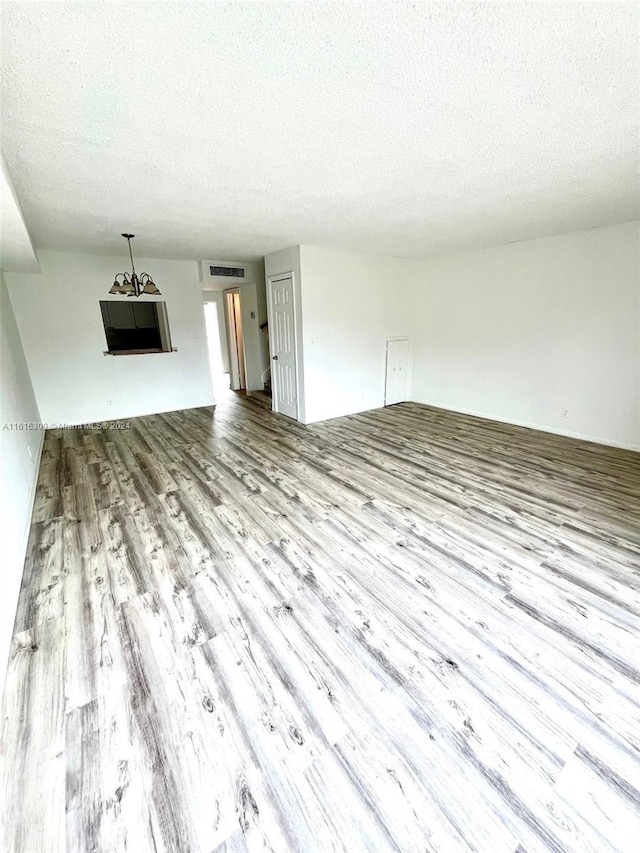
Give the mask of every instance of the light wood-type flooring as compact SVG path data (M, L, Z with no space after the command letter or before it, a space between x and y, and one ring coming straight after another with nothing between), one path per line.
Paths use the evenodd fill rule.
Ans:
M3 853L198 853L254 851L373 851L482 851L501 853L545 851L637 851L640 847L640 455L446 412L410 403L306 427L271 413L265 396L233 397L217 406L133 419L129 428L50 431L46 437L2 713Z

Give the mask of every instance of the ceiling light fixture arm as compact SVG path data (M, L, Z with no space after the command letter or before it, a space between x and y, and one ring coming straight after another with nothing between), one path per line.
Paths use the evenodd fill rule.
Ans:
M133 257L131 245L131 240L136 235L123 233L122 236L126 238L128 242L128 246L130 257L132 268L133 277L135 275L135 270Z

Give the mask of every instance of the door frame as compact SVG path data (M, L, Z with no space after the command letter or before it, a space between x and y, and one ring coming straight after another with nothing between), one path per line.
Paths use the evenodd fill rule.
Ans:
M300 405L300 366L298 354L298 329L297 314L296 281L295 272L292 270L271 275L267 277L267 290L268 328L270 359L274 361L274 330L273 284L284 279L290 278L292 283L293 338L294 363L295 367L296 407L295 419L299 421ZM277 403L278 395L276 373L270 363L272 392L272 411L278 413Z
M386 381L388 350L388 343L392 341L402 341L406 340L408 343L408 368L407 372L408 376L407 380L409 391L409 397L411 396L413 359L413 338L409 335L397 335L393 336L387 336L385 339L382 361L382 390L383 406L392 405L386 402L387 396Z

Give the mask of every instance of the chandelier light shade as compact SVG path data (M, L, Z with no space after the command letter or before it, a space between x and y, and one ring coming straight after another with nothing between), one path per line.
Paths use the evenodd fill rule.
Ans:
M144 294L151 295L161 295L152 278L148 273L142 273L139 277L135 270L131 246L131 240L136 235L123 233L122 236L127 239L132 268L131 273L126 272L117 274L109 293L116 295L124 295L129 297L133 296L138 297Z

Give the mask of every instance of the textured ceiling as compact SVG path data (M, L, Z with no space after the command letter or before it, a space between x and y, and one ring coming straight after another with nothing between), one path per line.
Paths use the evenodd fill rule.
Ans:
M140 255L171 257L252 258L294 243L316 243L401 256L424 256L638 218L639 6L635 3L221 3L4 3L3 8L3 149L36 246L121 253L121 231L132 230Z

